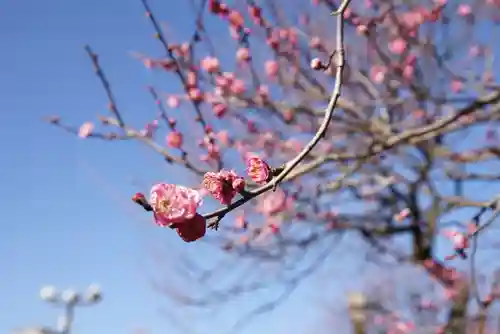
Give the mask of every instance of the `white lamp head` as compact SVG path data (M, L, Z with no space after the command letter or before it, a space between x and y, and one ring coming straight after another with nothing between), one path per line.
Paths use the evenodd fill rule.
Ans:
M40 296L42 300L49 302L53 302L57 300L58 296L58 294L56 288L53 286L44 286L40 291Z
M102 294L100 286L96 284L91 284L87 289L85 296L86 300L90 302L97 302L101 300L102 298Z

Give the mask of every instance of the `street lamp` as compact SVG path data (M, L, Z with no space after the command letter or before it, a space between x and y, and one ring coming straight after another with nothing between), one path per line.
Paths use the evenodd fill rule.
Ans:
M48 328L44 328L40 327L41 328L34 327L32 328L27 328L19 330L15 330L11 333L14 334L57 334L57 332L53 331L54 330Z
M64 311L63 315L59 317L57 328L56 330L44 327L36 328L28 328L12 332L15 334L70 334L74 318L74 311L76 307L87 306L91 306L96 304L102 300L102 293L100 288L98 285L92 284L83 293L79 293L71 289L67 289L59 292L55 286L46 286L41 289L40 294L41 299L58 307L62 307Z

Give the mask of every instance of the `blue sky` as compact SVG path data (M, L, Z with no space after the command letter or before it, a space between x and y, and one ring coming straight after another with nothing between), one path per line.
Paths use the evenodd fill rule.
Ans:
M154 181L190 182L185 176L167 168L155 154L133 143L109 143L77 139L42 122L42 116L57 114L72 124L79 124L106 112L106 98L82 47L88 43L101 55L102 64L111 82L127 121L136 124L145 124L154 114L154 106L144 87L158 80L130 55L134 51L156 54L160 51L138 0L22 0L16 1L0 0L0 38L2 45L0 56L0 146L2 154L0 217L0 295L0 334L17 327L54 324L58 312L39 301L38 290L45 284L83 289L94 281L102 285L106 297L98 307L78 310L74 333L130 333L136 328L147 328L153 333L190 333L175 326L158 311L162 305L168 308L169 304L150 287L152 241L159 242L174 253L199 251L204 246L183 244L171 232L153 227L150 218L130 202L130 196L137 191L144 191ZM250 326L245 333L283 333L298 332L315 321L318 315L310 305L305 312L302 303L310 297L310 291L302 287L286 306ZM193 23L186 19L189 8L176 3L175 9L160 0L151 2L163 20L180 30ZM209 322L190 323L194 333L211 334L220 332L202 326L206 323L224 328L238 317L237 306L222 313L205 316ZM356 266L345 267L337 259L330 267L337 281L332 297L352 287L357 280L351 278Z
M0 56L0 143L3 167L0 176L2 190L0 205L0 266L2 270L0 277L0 333L7 333L11 328L54 324L58 312L38 299L38 290L45 284L82 289L94 282L101 283L105 294L104 300L98 307L78 310L74 333L131 333L133 329L141 327L150 329L152 333L184 333L170 323L159 311L165 300L152 290L146 263L151 256L151 240L162 240L162 245L182 251L187 247L168 231L153 227L150 218L130 202L130 195L158 180L174 182L161 160L148 150L131 143L108 143L80 140L42 122L42 116L57 114L72 124L79 124L106 112L106 98L82 47L88 43L98 52L127 120L142 125L154 115L154 107L144 87L156 79L129 53L135 51L156 53L160 51L138 0L77 0L17 1L0 0L0 38L2 45ZM180 29L191 23L186 18L187 8L176 4L175 12L163 1L152 1L163 20ZM289 330L307 322L264 321L249 331L266 329L275 333ZM234 312L229 311L218 317L235 321ZM205 328L193 333L216 333ZM177 182L182 184L182 175L174 174ZM224 320L210 321L223 327ZM294 316L288 308L285 316ZM200 246L189 246L191 251Z

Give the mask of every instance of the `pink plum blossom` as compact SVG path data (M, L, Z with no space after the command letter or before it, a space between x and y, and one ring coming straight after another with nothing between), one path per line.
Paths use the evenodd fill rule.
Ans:
M255 155L249 155L247 159L247 173L253 181L259 184L263 184L268 181L271 173L271 169L265 161L259 157Z
M150 193L150 204L153 209L154 217L156 224L167 227L176 224L182 224L191 219L196 215L197 208L201 205L202 201L199 192L193 189L171 184L163 183L152 186Z

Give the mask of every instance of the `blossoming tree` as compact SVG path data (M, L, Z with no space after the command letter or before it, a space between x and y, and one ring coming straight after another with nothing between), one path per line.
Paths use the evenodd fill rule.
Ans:
M101 129L90 121L76 128L53 116L49 122L84 139L135 140L154 150L169 164L178 164L194 176L196 187L164 183L153 185L148 197L139 192L132 199L153 216L158 227L168 227L188 243L216 234L218 246L232 255L282 263L289 285L294 286L324 260L343 236L355 234L366 243L369 254L389 258L392 263L412 266L445 292L446 299L437 301L439 293L423 289L411 302L416 311L433 313L432 319L386 307L360 294L350 299L351 315L358 334L382 327L395 333L424 328L454 334L466 333L469 325L486 334L489 308L498 294L491 265L476 270L476 253L480 236L486 237L500 211L495 183L500 177L497 166L500 151L495 131L500 117L500 90L495 78L495 42L500 16L499 0L454 1L394 0L276 0L202 1L193 17L197 27L188 41L172 42L161 29L160 13L155 13L146 0L142 0L146 16L166 54L140 57L152 71L165 71L180 83L178 92L161 92L150 86L149 91L158 108L143 130L125 122L126 116L118 109L112 89L97 56L90 47L86 48L109 101L109 113L100 117ZM264 282L243 280L213 298L225 299L257 287ZM203 203L217 201L221 207L211 212L203 211ZM364 311L371 305L377 316L367 317ZM315 250L316 258L303 256L310 249ZM220 34L220 25L228 27L227 35ZM480 273L492 278L487 281L478 280ZM297 269L299 263L310 262L305 268ZM179 125L188 121L188 132Z

